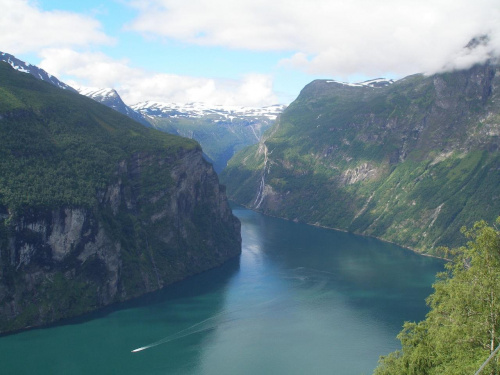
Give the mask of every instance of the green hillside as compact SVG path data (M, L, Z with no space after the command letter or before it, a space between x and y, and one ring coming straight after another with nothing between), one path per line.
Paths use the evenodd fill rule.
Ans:
M434 248L441 245L455 246L460 244L459 228L481 219L494 220L500 211L500 92L500 76L498 67L486 65L467 70L430 76L412 75L385 87L355 87L324 80L315 81L306 86L295 101L285 110L277 124L265 134L260 144L243 150L230 161L221 178L228 187L228 196L238 202L268 214L308 223L374 236L412 248L432 253Z
M96 191L101 188L110 180L118 162L136 152L162 152L165 156L177 153L181 148L186 150L200 148L196 142L183 138L173 136L139 126L127 117L116 113L86 97L53 87L26 74L15 72L7 63L0 63L0 137L2 144L0 151L0 203L10 209L18 208L22 206L84 205L88 208L96 203Z
M178 280L221 264L241 251L240 223L231 213L225 194L212 167L203 158L200 146L194 141L147 128L119 113L78 94L60 89L13 69L5 63L0 64L0 332L41 325L87 312L112 303L129 299L161 288Z

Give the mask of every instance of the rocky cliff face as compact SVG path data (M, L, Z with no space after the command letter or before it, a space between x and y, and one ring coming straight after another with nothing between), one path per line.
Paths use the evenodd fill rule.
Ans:
M157 289L193 274L214 267L239 254L241 250L240 223L232 214L226 199L225 191L211 165L204 160L201 148L196 142L147 128L112 110L76 93L58 89L29 75L17 72L8 65L0 62L0 136L2 143L0 150L0 333L48 323L87 312L112 303L129 299Z
M422 251L433 252L437 246L460 246L460 227L482 219L493 221L500 211L500 139L500 72L498 66L486 64L469 69L430 76L414 75L381 87L342 84L334 81L318 80L308 84L257 146L247 149L233 158L221 176L232 199L271 215L378 237Z
M240 253L240 223L232 214L227 202L224 190L211 166L203 158L200 150L182 151L177 157L159 157L153 154L137 153L127 160L122 160L116 167L113 182L98 192L99 206L93 209L74 207L62 207L45 210L28 209L24 213L13 216L3 211L2 240L0 264L0 309L0 332L13 329L44 324L153 291L193 274L216 266ZM145 175L156 172L161 182L155 187L142 185Z

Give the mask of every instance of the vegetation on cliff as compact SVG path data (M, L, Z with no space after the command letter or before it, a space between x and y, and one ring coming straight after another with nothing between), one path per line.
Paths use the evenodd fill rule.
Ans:
M0 63L0 199L0 332L45 324L140 295L220 264L241 252L240 223L231 213L225 194L211 165L203 159L200 146L194 141L147 128L116 112L81 95L59 89Z
M193 141L159 132L139 126L127 117L116 113L86 97L51 86L28 75L14 71L7 63L0 63L0 136L2 143L0 150L0 203L12 210L25 206L50 207L57 205L93 206L97 203L96 191L103 188L110 180L118 162L138 151L160 153L165 156L174 155L181 150L199 149L199 145Z
M317 80L306 86L295 101L285 110L280 119L264 136L260 144L250 147L235 155L221 175L221 180L228 186L228 195L237 202L271 215L377 237L431 254L437 246L461 246L460 225L470 225L479 219L494 220L500 210L500 103L500 74L497 66L481 65L467 70L429 76L419 75L410 76L385 87L355 87L331 81Z
M381 358L379 366L375 371L376 375L410 374L414 375L451 374L474 374L500 343L500 230L496 227L489 226L482 220L476 223L472 229L463 231L470 240L466 246L453 250L453 261L447 264L445 272L438 274L438 280L434 285L434 292L427 301L431 309L424 321L417 323L407 322L398 337L402 345L402 349ZM485 374L500 374L500 358L497 354L483 370ZM496 224L500 224L500 216Z

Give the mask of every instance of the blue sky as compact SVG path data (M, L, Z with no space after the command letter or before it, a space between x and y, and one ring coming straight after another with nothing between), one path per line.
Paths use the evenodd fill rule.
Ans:
M217 104L257 106L291 102L305 85L318 77L352 82L379 77L398 78L418 72L429 73L467 67L472 64L500 54L500 2L495 0L380 0L376 2L368 0L273 0L106 0L69 1L65 0L0 0L0 50L40 66L73 86L114 87L128 104L149 100L176 102L202 101ZM471 52L463 48L472 37L488 34L490 43Z

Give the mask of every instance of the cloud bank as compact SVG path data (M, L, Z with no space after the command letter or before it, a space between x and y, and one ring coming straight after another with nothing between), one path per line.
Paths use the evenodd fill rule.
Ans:
M487 56L500 55L500 2L496 0L381 0L377 1L363 0L272 0L192 0L188 1L168 0L133 0L128 3L137 10L139 16L127 27L141 33L194 44L261 51L290 51L290 57L280 61L281 65L315 74L346 77L360 74L374 76L390 73L400 75L422 72L432 73L444 69L460 68L484 60ZM489 35L490 41L486 49L465 53L462 48L473 38L482 35Z
M71 85L76 86L109 87L115 88L126 103L131 105L146 100L154 101L183 103L190 102L202 102L210 104L261 106L278 103L273 91L271 76L259 74L248 74L240 80L228 80L185 76L161 73L151 73L139 68L132 68L127 60L115 60L102 53L77 52L70 49L46 49L40 52L42 59L40 66L45 70L59 77L67 75L75 78L65 82Z
M214 46L225 50L268 51L280 56L267 71L282 77L300 71L310 74L312 79L319 76L351 81L361 76L373 78L383 76L395 78L419 72L429 73L464 68L500 55L500 1L492 0L290 0L119 0L119 5L128 6L127 17L132 17L127 24L112 37L106 34L97 17L73 12L43 10L35 0L0 0L0 50L13 54L35 54L41 58L40 66L70 84L82 86L114 87L129 105L144 100L176 102L202 101L206 103L255 106L277 103L272 74L261 74L249 72L238 79L199 77L146 71L126 59L112 58L104 52L108 46L126 45L127 36L141 34L151 41L167 41L166 45L158 42L158 54L164 53L171 42L182 45ZM489 37L472 49L463 48L471 39L485 35Z
M96 52L96 47L112 45L117 41L103 32L101 23L97 19L76 13L63 11L46 11L40 8L35 1L21 0L0 0L0 50L11 54L36 53L41 59L39 66L69 84L75 86L111 87L116 89L127 104L134 104L138 102L148 100L183 103L197 101L215 104L258 106L277 103L279 99L273 94L272 79L269 75L253 74L246 75L239 80L229 80L199 77L184 76L146 71L132 66L127 59L116 60L101 52Z

